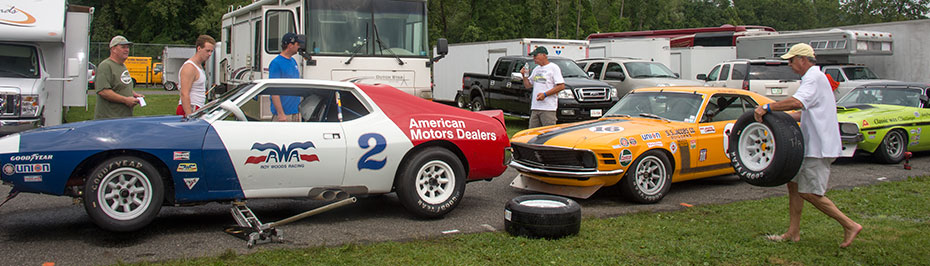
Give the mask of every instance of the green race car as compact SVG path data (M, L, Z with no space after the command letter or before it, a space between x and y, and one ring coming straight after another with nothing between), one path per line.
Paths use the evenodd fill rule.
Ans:
M838 116L839 122L851 122L857 124L864 139L858 143L857 150L871 153L880 161L886 163L898 163L903 160L906 151L921 151L930 150L930 93L930 84L918 83L890 82L886 83L872 83L856 88L837 102Z

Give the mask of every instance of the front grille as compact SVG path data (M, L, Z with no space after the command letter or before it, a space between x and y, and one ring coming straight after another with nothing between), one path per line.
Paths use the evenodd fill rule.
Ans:
M19 107L19 94L0 94L0 116L14 116L18 115Z
M580 102L601 101L605 101L610 100L610 92L608 88L575 88L575 94L578 95L578 99Z
M547 169L560 170L596 170L597 162L593 152L584 150L577 150L550 146L532 145L520 143L511 143L513 151L513 160L524 164Z

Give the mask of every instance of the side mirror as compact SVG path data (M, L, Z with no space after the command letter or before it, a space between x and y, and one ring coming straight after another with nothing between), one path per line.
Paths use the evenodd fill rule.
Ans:
M678 73L674 73L675 78L680 78L680 74Z
M439 38L437 41L437 54L442 55L447 55L448 53L448 43L447 39L443 38Z
M513 72L512 74L511 72L511 81L514 82L522 82L522 74L517 72Z
M625 76L623 73L619 72L608 72L604 74L607 79L615 80L619 80L623 81L625 80Z
M311 55L307 52L307 47L306 36L303 34L298 34L297 37L299 41L300 39L298 52L302 58L306 61L308 65L315 66L316 64L316 60L313 60Z
M920 95L919 99L920 99L921 103L922 102L926 105L930 104L930 97L929 97L926 95Z
M705 74L698 74L696 77L696 79L700 80L707 81L707 75Z
M593 72L587 72L588 77L592 79L594 79L595 75L595 73Z
M227 100L220 104L220 108L227 111L231 113L236 117L238 121L248 121L242 110L238 108L235 104L230 101Z

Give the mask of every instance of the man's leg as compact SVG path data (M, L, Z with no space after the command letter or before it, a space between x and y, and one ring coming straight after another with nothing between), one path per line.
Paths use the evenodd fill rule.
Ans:
M789 194L789 225L788 230L784 234L776 236L769 236L769 240L777 241L790 240L796 242L800 240L800 223L804 202L804 200L798 192L798 184L795 182L790 182L786 184Z
M544 126L556 125L557 121L556 111L540 111L540 119L539 117L540 123Z
M528 128L533 128L542 126L542 124L540 120L540 111L532 110L531 110L531 114L530 116Z
M822 212L839 222L844 227L844 240L839 247L845 247L849 246L863 228L862 226L849 218L840 210L836 206L830 199L825 196L804 193L801 196Z

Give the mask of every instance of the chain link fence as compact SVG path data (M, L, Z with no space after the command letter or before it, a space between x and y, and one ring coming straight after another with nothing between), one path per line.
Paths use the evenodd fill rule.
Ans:
M130 56L139 57L151 57L154 62L162 62L162 54L164 47L168 46L175 47L195 47L192 45L164 44L142 43L134 43L130 51ZM109 56L109 42L90 42L89 57L90 62L96 65Z

